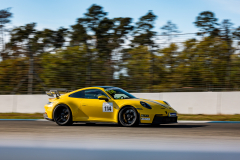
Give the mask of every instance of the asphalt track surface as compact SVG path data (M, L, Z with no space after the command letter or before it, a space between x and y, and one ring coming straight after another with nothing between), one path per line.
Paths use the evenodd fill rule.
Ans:
M107 160L133 159L140 160L165 159L192 160L211 160L240 159L240 123L183 123L163 125L158 126L142 125L138 127L123 127L113 124L75 124L72 126L57 126L54 122L42 121L0 121L0 160L41 160L45 159L70 160L88 160L92 159Z

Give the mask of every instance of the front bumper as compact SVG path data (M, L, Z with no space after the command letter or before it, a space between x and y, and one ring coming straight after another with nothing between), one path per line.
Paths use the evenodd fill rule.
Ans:
M44 119L51 121L55 121L52 119L48 118L47 114L45 112L43 115Z
M177 116L175 117L161 116L163 115L157 114L154 116L154 120L153 118L152 124L164 124L173 123L177 123L177 119L178 117Z

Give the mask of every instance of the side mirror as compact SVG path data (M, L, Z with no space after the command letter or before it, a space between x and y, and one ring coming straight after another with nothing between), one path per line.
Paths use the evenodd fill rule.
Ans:
M102 95L98 97L99 100L103 100L108 101L109 100L106 96Z

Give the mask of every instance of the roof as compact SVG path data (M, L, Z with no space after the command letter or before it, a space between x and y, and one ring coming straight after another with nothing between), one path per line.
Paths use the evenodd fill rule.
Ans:
M105 88L103 89L112 88L116 88L112 86L92 86L94 87Z

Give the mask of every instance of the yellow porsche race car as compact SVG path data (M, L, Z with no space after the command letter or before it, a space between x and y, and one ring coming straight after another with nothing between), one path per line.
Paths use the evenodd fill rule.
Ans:
M44 118L49 120L54 121L59 125L70 125L74 122L104 122L117 123L123 126L133 126L144 123L152 124L156 124L177 123L177 113L167 102L159 100L155 100L141 99L135 97L129 93L124 90L120 88L108 86L99 86L86 88L76 90L62 95L61 96L57 90L50 90L47 94L54 98L49 98L49 102L44 106L45 109Z

